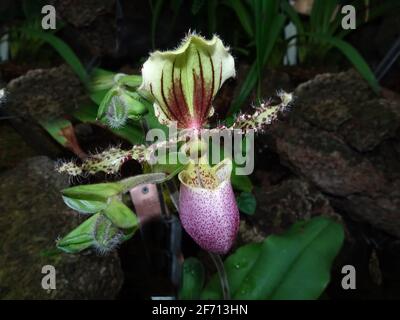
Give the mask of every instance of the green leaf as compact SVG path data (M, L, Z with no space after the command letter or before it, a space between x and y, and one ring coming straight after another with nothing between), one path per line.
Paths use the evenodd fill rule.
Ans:
M252 64L242 85L237 96L235 97L229 112L230 117L237 112L238 112L254 88L257 83L261 78L261 73L274 47L283 28L285 20L285 16L278 14L268 22L268 26L264 26L261 21L263 21L261 17L257 14L257 20L260 26L256 26L256 39L257 57L256 61ZM268 36L263 35L266 29L268 29Z
M89 78L88 74L86 70L79 59L69 46L62 40L53 34L42 31L24 28L23 27L23 32L33 37L41 39L45 41L53 47L60 55L70 66L84 84L87 85Z
M281 236L274 235L267 238L262 247L260 255L250 273L246 277L233 296L237 299L317 299L321 294L329 282L331 265L343 242L344 236L342 226L326 218L319 217L308 221L295 224L285 235Z
M99 68L94 68L92 72L90 74L90 82L88 86L88 87L92 94L100 91L104 91L106 92L114 86L114 78L116 74L117 73L113 72L103 69Z
M138 227L138 220L136 216L127 206L117 199L113 198L110 202L108 206L103 210L104 215L116 226L123 229L128 229Z
M226 0L226 5L230 6L235 12L243 28L247 34L251 37L253 36L252 20L251 16L249 12L243 4L241 0L228 0L227 2Z
M330 280L330 268L343 243L344 235L343 227L330 219L323 217L318 217L310 220L296 223L283 235L271 235L258 245L254 244L250 252L249 245L239 249L224 262L233 299L269 299L273 300L288 299L317 299L323 292ZM221 296L221 289L213 282L217 281L213 277L201 296L205 298Z
M57 242L57 248L65 252L70 253L76 253L88 248L93 244L93 231L95 227L98 218L100 214L98 213L89 218L68 234L63 238Z
M108 198L113 196L123 191L123 186L117 183L98 183L100 184L95 184L76 186L62 190L62 196L65 204L74 210L84 213L95 213L107 207L107 202Z
M236 176L235 171L233 168L232 172L231 181L233 187L237 190L245 192L251 192L253 188L253 187L252 183L249 177L244 175L237 175Z
M346 42L342 40L321 34L313 34L308 33L307 35L313 38L315 38L321 41L326 42L334 46L342 52L353 65L369 84L373 90L377 93L381 90L378 82L374 74L367 63L364 59L353 46Z
M70 121L63 118L56 118L58 119L54 119L45 121L39 121L40 125L50 134L52 138L58 142L62 146L66 147L69 142L67 138L63 135L63 131L65 128L72 127L72 123Z
M269 33L268 34L264 40L265 44L265 47L262 53L261 59L263 67L266 63L267 63L271 53L277 42L278 38L281 35L286 17L280 14L275 16L274 17L270 25Z
M100 183L96 184L92 184L76 186L68 188L62 190L62 194L67 197L79 199L96 200L106 200L110 197L115 195L119 193L123 190L122 186L118 183Z
M64 202L67 206L76 211L83 213L87 213L89 214L98 212L102 210L107 207L106 201L85 200L69 198L69 197L62 196Z
M109 89L103 89L105 90L93 91L90 94L90 98L96 105L96 109L98 109L98 107L101 103L106 95L108 93ZM96 118L95 116L94 118Z
M253 215L255 213L256 207L256 200L253 194L248 192L242 192L238 198L237 197L237 202L239 210L244 213L249 215Z
M198 299L200 296L201 290L203 286L205 279L205 270L203 265L198 259L191 257L192 258L185 259L183 265L182 286L179 293L179 300L189 300Z
M229 112L230 116L238 112L255 86L257 82L258 76L257 71L258 73L257 65L256 61L251 66L243 83L241 87L240 88L238 95L235 97Z
M236 250L236 252L228 257L224 262L225 273L226 272L231 293L236 292L248 273L249 273L257 260L261 249L262 243L251 243L243 246ZM214 300L222 299L222 294L218 274L214 274L202 292L201 299Z
M281 1L281 6L284 12L285 12L296 27L297 31L301 36L304 32L304 26L297 11L294 9L292 5L285 1Z
M152 14L151 21L151 32L152 48L155 49L155 36L157 27L157 23L159 19L159 15L160 15L163 3L163 0L154 0L155 2L154 6L153 4L153 0L150 0Z

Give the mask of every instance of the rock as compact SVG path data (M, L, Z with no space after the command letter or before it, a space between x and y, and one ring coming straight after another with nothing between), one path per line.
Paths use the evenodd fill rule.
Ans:
M0 121L0 150L4 150L4 152L0 152L0 172L13 167L24 159L36 155L36 154L32 147L23 140L9 124L4 121Z
M392 189L387 191L387 193L382 193L372 197L365 194L351 195L343 199L332 199L332 203L335 203L337 207L343 211L348 213L355 219L359 221L366 221L377 228L385 231L398 237L400 228L399 212L400 204L400 183L395 184Z
M84 96L85 91L78 78L68 66L62 64L62 66L49 69L38 69L29 71L24 75L11 81L6 88L8 95L7 102L5 106L7 112L17 116L37 121L50 120L64 115L75 108L78 100Z
M112 55L116 47L117 33L115 11L115 0L89 0L85 1L73 0L52 0L51 2L56 9L58 17L67 22L67 26L65 32L62 31L66 41L82 56L82 49L90 54L90 59L97 56Z
M288 164L300 175L304 176L326 193L342 196L358 193L374 194L386 182L381 172L377 171L369 161L353 150L340 138L336 135L330 132L317 130L313 128L306 129L302 128L290 127L276 136L277 151Z
M352 218L366 222L394 236L400 237L400 164L399 141L400 125L400 103L381 98L375 95L364 80L354 70L335 74L323 74L299 86L294 93L297 98L287 120L281 122L272 128L267 137L272 141L272 145L282 162L301 178L315 186L332 201L333 206Z
M55 241L58 236L64 235L74 228L83 219L64 205L60 195L60 190L68 186L68 179L54 171L54 163L46 157L41 156L28 159L13 169L3 173L0 177L0 244L0 299L114 299L119 291L123 281L123 276L119 259L116 253L105 256L98 256L90 251L80 255L68 255L55 250ZM44 290L41 286L42 277L45 275L41 273L43 265L53 265L56 270L56 290Z
M400 121L399 107L396 103L382 99L375 99L370 101L366 101L361 104L354 105L351 119L342 125L341 132L342 136L350 146L356 149L360 152L364 152L372 150L387 138L394 137L399 127Z
M271 234L278 234L288 229L291 225L299 220L307 220L316 216L325 216L330 217L343 224L341 216L337 214L331 206L329 200L321 193L305 181L298 179L288 179L279 184L270 187L265 189L256 189L255 194L257 201L257 209L255 214L247 217L248 222L242 221L240 226L239 235L239 243L261 242L265 237Z
M84 1L76 0L52 0L51 3L55 6L58 16L76 27L80 27L89 26L98 16L103 14L109 10L114 4L116 0L88 0Z

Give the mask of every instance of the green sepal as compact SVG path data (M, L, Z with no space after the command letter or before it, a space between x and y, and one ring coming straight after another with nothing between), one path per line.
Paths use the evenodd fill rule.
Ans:
M131 228L138 227L138 220L136 216L127 206L117 199L113 198L110 202L108 206L103 210L103 214L116 226L123 229L127 229Z
M65 204L74 210L84 213L95 213L101 211L107 207L107 200L111 197L120 193L123 191L123 185L116 183L101 183L97 184L93 184L77 186L69 188L62 190L62 196Z
M98 218L100 214L96 213L73 230L60 240L57 243L57 248L67 253L77 253L90 247L93 243L93 231L95 227Z
M106 94L102 100L99 106L97 114L97 119L100 120L101 120L107 109L112 98L116 95L117 95L119 90L115 88L111 88Z
M142 82L142 76L140 75L123 75L117 80L118 84L125 85L129 87L135 88L140 86Z

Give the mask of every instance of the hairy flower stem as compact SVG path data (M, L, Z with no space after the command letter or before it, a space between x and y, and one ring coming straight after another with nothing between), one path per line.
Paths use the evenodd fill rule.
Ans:
M148 174L143 174L135 176L130 177L122 180L118 183L123 186L123 192L126 192L135 187L141 184L154 183L161 183L165 181L167 177L165 173L152 173Z

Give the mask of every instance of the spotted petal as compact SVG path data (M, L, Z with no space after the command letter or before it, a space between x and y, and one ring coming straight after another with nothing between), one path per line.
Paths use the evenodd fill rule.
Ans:
M199 184L193 179L194 176L190 168L180 173L179 176L181 183L179 203L181 223L188 234L205 250L220 254L226 254L232 246L237 234L239 226L239 213L235 198L230 181L232 166L231 161L226 159L215 167L209 170L205 167L198 168L197 173Z
M138 90L154 100L154 109L157 117L161 123L166 124L176 121L179 128L199 128L205 124L212 112L212 100L226 79L235 76L234 59L218 37L214 36L210 41L198 35L190 34L176 50L163 52L157 51L151 54L149 58L144 64L142 70L143 82Z

